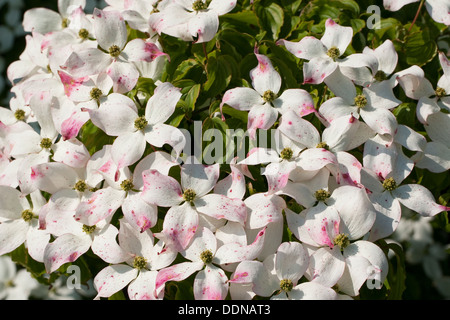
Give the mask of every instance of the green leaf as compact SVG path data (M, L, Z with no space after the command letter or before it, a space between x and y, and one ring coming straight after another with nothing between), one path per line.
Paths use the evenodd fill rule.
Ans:
M218 51L214 51L208 55L207 72L207 80L203 86L203 90L206 96L212 98L222 93L226 89L229 84L231 80L232 74L231 68L227 60L227 57L219 54Z
M422 66L432 60L436 56L437 52L437 45L435 40L432 35L429 27L420 28L415 25L413 29L411 34L407 37L405 46L404 50L406 54L406 62L410 65L415 65Z
M109 297L108 300L126 300L125 294L124 294L122 290L120 291L119 291Z
M201 85L199 84L195 84L195 85L191 87L191 88L188 92L185 99L183 100L186 102L187 106L187 108L193 111L195 108L195 106L197 99L199 96L201 88Z
M396 268L395 272L393 266L390 262L390 267L387 279L388 285L389 287L388 300L401 300L404 292L406 288L405 282L406 278L405 261L403 249L399 245L395 243L388 243L384 242L384 245L395 253L396 259Z
M175 80L179 80L188 77L188 75L193 69L197 68L201 68L201 66L197 60L195 59L187 59L180 63L176 69L173 75L173 79Z
M408 126L412 128L415 127L416 119L416 104L414 103L409 102L407 103L403 103L401 104L393 110L393 114L396 116L398 123Z
M253 11L251 11L245 10L247 11L243 11L234 13L228 13L220 17L220 19L231 22L236 25L236 21L239 24L244 24L248 26L249 25L253 25L257 26L258 24L258 18Z
M110 136L109 136L96 126L89 120L84 124L80 130L79 136L79 140L84 144L91 155L98 151L102 149L104 145L112 144L115 138Z
M49 284L48 280L42 277L46 273L44 264L33 259L29 254L27 249L23 243L17 248L10 253L11 260L17 264L23 267L35 278L40 282L45 284Z
M271 3L267 1L260 1L256 2L254 6L256 14L258 18L260 28L268 32L267 35L272 40L277 40L282 27L284 22L284 12L282 7L275 3Z
M235 119L238 119L244 123L247 123L248 117L248 112L237 110L227 105L225 105L222 107L222 111L223 113L228 115Z

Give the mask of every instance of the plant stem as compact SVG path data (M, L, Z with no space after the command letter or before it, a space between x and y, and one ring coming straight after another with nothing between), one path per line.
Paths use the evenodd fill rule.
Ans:
M420 3L414 19L410 27L409 28L408 32L410 32L416 21L417 20L422 7L423 7L423 5L425 1L426 0L421 0L421 2Z

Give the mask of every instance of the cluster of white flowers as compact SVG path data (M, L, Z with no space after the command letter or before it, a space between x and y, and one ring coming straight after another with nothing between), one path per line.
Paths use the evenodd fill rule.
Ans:
M209 42L219 29L219 16L235 9L236 1L211 0L208 4L201 0L123 1L107 0L108 6L86 15L83 0L58 0L58 13L41 7L25 12L26 48L19 60L8 66L8 78L13 84L10 107L0 109L0 255L8 254L25 243L29 255L52 273L65 264L74 262L89 250L109 265L94 276L96 298L108 297L127 287L129 299L163 299L167 281L182 281L195 274L193 292L196 299L250 299L257 296L279 299L343 299L357 296L362 285L369 279L377 279L382 284L388 273L388 262L385 252L374 242L391 235L400 223L401 204L427 218L450 209L437 203L429 190L420 184L402 184L415 166L433 172L444 172L450 169L450 96L450 64L444 53L439 55L443 73L436 89L426 78L423 70L417 66L395 73L397 54L390 40L375 49L366 48L362 53L342 57L353 36L353 30L328 19L322 39L307 36L297 43L279 39L278 44L304 61L304 83L315 84L325 83L335 96L316 108L310 93L300 88L280 91L282 79L269 58L254 48L258 64L250 73L252 87L238 87L224 92L222 104L248 113L248 132L251 139L258 132L276 127L277 145L272 148L253 147L245 159L238 159L229 164L230 172L225 174L222 163L203 165L188 157L182 165L178 158L185 146L187 137L179 129L167 123L183 93L170 82L156 81L170 59L157 40L162 33L187 41ZM402 102L394 96L393 89L399 84L408 97L417 100L417 118L424 126L430 139L399 123L391 111ZM81 130L89 121L113 139L92 155L78 137ZM158 86L143 106L140 100L125 94L135 88L140 78L152 78ZM266 192L250 192L246 184L253 178L248 167L263 165L268 188ZM325 129L321 131L303 117L314 112ZM286 222L294 241L282 242ZM362 164L350 151L356 148L363 150ZM148 37L129 39L130 30L136 30ZM286 201L296 202L301 211L297 213ZM172 155L161 149L166 145L172 148ZM403 148L415 154L411 157L405 156ZM175 168L179 169L179 177L169 173Z

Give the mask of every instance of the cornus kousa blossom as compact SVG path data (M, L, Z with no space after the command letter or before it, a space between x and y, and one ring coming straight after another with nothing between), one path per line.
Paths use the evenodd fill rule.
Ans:
M140 39L134 39L127 43L127 31L125 22L119 12L111 11L104 11L96 9L94 13L94 27L95 37L101 49L95 48L88 48L75 52L71 54L62 68L74 76L79 77L94 75L106 70L107 73L113 81L113 86L114 92L124 93L132 89L136 84L139 77L139 72L135 66L130 62L135 61L143 61L150 62L159 56L163 54L153 42Z
M0 255L7 255L46 287L53 287L75 269L82 272L71 278L93 288L95 299L161 300L166 299L269 299L276 300L401 298L409 272L407 255L394 239L407 210L424 218L428 231L435 225L449 229L441 213L448 210L447 177L450 166L449 124L450 65L444 44L448 14L447 1L422 0L429 12L419 10L416 16L386 16L372 30L362 0L318 7L319 1L296 1L281 7L277 1L167 0L106 0L105 6L88 12L85 0L57 0L54 9L34 8L24 13L25 49L6 71L12 87L9 107L0 107ZM384 1L387 15L414 1ZM418 238L403 233L402 244L408 241ZM438 22L428 29L429 15Z
M279 40L277 44L285 46L288 51L298 58L308 60L304 65L303 72L303 83L319 84L325 82L334 93L342 84L338 82L349 82L349 80L345 81L345 77L341 77L340 65L354 68L367 67L377 65L377 61L374 57L363 54L355 54L340 60L344 54L351 41L353 36L353 32L351 27L345 27L338 25L333 19L327 19L325 25L325 32L323 36L320 40L314 37L307 36L298 42L294 42L285 40Z
M200 213L214 219L224 219L244 224L247 217L247 210L245 205L241 199L235 198L229 198L220 194L209 193L214 187L219 177L219 164L208 166L196 163L185 163L181 170L181 184L173 178L160 173L155 170L143 171L144 188L141 195L143 200L148 203L164 207L170 207L166 215L162 232L154 235L162 240L168 245L178 251L186 248L199 227L200 221Z
M314 282L310 282L298 284L298 280L303 276L308 266L309 260L309 256L307 252L299 242L285 242L280 245L276 253L266 258L263 262L257 261L244 261L239 264L229 282L236 284L250 284L253 292L259 296L268 297L279 300L285 299L300 300L308 300L321 299L332 300L337 299L337 295L335 291L320 284Z
M315 112L314 103L309 93L302 89L288 89L278 96L281 87L282 81L280 74L276 71L268 57L259 53L255 47L255 54L259 64L249 72L253 88L243 87L234 88L226 91L222 100L221 106L226 104L238 110L244 111L248 111L248 118L247 127L249 135L254 140L257 129L270 129L278 118L279 113L282 114L290 110L302 116Z
M195 41L199 43L208 42L214 37L218 30L219 24L219 16L223 15L233 10L237 2L236 0L225 1L217 0L213 0L209 2L201 0L175 0L163 8L158 12L150 16L149 24L153 30L159 34L164 33L181 39L187 41Z
M197 232L188 248L187 248L180 253L191 262L183 262L164 269L159 272L156 279L156 289L160 288L163 284L169 280L174 281L180 281L185 279L194 273L197 272L194 282L194 295L197 300L223 300L226 296L228 292L228 279L223 270L214 264L219 264L219 265L239 262L245 260L251 260L255 259L261 250L265 238L265 234L264 230L260 231L252 244L248 245L242 245L233 239L234 235L230 234L226 237L222 237L223 245L218 247L218 241L212 231L205 227ZM241 228L243 227L235 224L235 228Z
M119 136L115 140L112 147L112 156L119 169L133 164L142 157L146 146L147 142L156 147L161 147L167 143L173 147L178 156L185 144L185 138L179 129L164 123L172 114L178 101L181 96L179 90L169 83L161 83L155 90L154 94L148 101L145 110L145 115L139 116L137 107L134 101L121 94L111 94L101 103L99 108L94 110L88 109L91 121L109 135L114 136Z

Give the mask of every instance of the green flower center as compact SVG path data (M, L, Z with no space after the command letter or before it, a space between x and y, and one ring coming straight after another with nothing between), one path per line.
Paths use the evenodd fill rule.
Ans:
M50 149L52 145L52 140L48 138L43 138L40 143L40 147L44 149Z
M148 125L148 121L146 120L145 116L141 116L135 120L134 125L137 130L142 130Z
M359 108L362 108L366 106L368 101L365 95L361 94L361 95L356 96L354 100L355 105Z
M81 39L86 40L89 36L89 31L86 29L83 28L79 30L78 35Z
M133 263L133 267L139 270L146 268L147 264L147 259L141 256L136 256L134 259Z
M339 49L336 47L330 47L332 48L328 49L327 54L330 58L334 60L338 58L341 54Z
M101 97L103 93L100 89L95 87L91 89L90 94L91 99L97 100Z
M31 221L34 216L33 212L31 210L27 209L28 210L24 210L21 215L22 219L27 222Z
M330 192L327 191L323 189L320 189L315 192L315 197L317 201L322 201L322 202L329 198L330 198L331 195Z
M322 148L328 150L329 150L329 147L326 142L321 142L317 144L316 147L317 148Z
M438 87L435 92L435 93L438 98L442 98L443 97L447 94L445 89L443 88Z
M333 242L334 242L334 244L338 246L342 249L346 248L350 243L350 241L348 237L348 235L344 234L340 234L336 236Z
M282 291L288 292L292 290L293 288L293 284L292 280L286 279L284 279L280 281L280 287Z
M395 180L391 177L389 178L384 180L382 185L385 190L392 191L397 188L397 184Z
M284 160L290 160L293 156L293 150L291 148L287 147L283 149L280 153L280 157Z
M120 54L121 52L120 48L116 45L112 45L109 49L109 53L113 58L117 58Z
M25 119L25 111L21 109L17 109L14 114L14 116L17 120L22 121Z
M263 94L263 97L264 101L269 102L269 103L273 101L277 98L277 96L274 92L270 90L266 90Z
M86 181L80 180L79 181L78 180L74 186L74 189L80 192L84 192L87 188L88 187L86 183L84 182Z
M202 0L198 0L193 3L192 8L195 11L199 11L208 9L207 8L206 2L205 4Z
M83 232L87 233L85 234L90 234L94 232L96 229L96 225L90 226L84 224L82 227Z
M213 258L213 253L209 250L204 250L200 255L200 259L206 264L208 264L212 262Z
M376 81L380 82L383 81L387 80L388 78L385 72L384 72L380 70L378 71L377 72L374 77Z
M61 24L62 28L67 28L69 23L69 20L66 18L63 19Z
M120 185L121 189L127 192L133 189L134 187L133 181L131 179L127 179L123 181L122 182Z
M195 199L196 195L195 191L194 191L191 189L186 189L183 194L183 199L188 202L192 202Z

